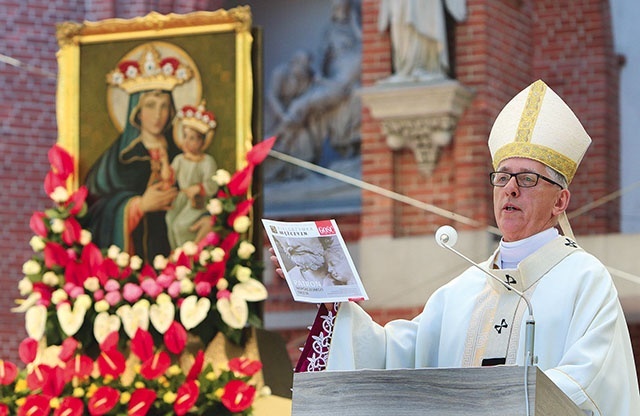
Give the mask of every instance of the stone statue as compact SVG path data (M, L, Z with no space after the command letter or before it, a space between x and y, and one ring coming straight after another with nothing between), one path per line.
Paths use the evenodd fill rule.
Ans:
M361 64L361 29L355 8L350 0L332 0L332 13L331 20L326 29L318 53L318 69L314 71L310 56L302 52L296 53L286 66L274 70L266 102L273 117L267 132L278 137L274 149L312 163L319 163L327 155L325 149L330 148L333 153L345 157L351 156L359 150L360 102L354 91L360 84ZM306 171L274 162L265 164L265 175L268 180L300 179L306 175Z
M446 8L456 21L463 21L466 17L466 0L380 0L380 5L378 21L378 29L382 32L389 29L392 43L394 72L385 82L407 82L424 81L444 79L448 77L449 65L446 20L443 2L446 3Z

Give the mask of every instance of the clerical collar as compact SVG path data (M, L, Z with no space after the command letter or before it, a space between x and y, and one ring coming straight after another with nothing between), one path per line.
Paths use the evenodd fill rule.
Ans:
M501 239L498 257L498 263L501 269L515 269L521 261L557 237L559 234L557 229L553 227L524 239L512 242L506 242Z

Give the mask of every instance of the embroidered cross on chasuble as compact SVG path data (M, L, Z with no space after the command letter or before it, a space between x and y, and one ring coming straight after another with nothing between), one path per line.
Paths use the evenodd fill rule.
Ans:
M462 364L463 367L471 367L503 364L512 365L516 363L518 347L520 342L521 327L524 314L528 315L527 305L521 297L508 289L499 282L487 276L487 283L478 298L468 327ZM534 294L537 284L545 274L565 257L579 248L575 242L565 237L559 237L522 261L516 269L497 269L495 265L497 261L497 250L494 256L494 269L490 271L511 287L521 292L530 299Z

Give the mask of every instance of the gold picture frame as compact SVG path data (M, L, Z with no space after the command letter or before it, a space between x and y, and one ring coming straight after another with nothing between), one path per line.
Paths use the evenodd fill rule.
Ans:
M158 83L153 89L167 91L171 98L173 110L168 118L177 122L178 118L171 117L186 105L196 108L202 103L215 117L215 134L205 152L214 158L216 166L232 173L244 166L246 154L253 142L252 125L253 87L252 50L253 42L251 13L248 5L227 10L164 15L154 12L142 17L79 23L67 22L58 25L56 34L59 46L57 57L59 69L56 106L58 125L58 144L74 155L76 176L70 187L75 189L84 184L93 168L111 148L123 143L130 125L135 125L136 112L143 105L141 95L154 82L149 82L146 87L132 83L144 78L145 82L152 80L152 72L145 73L149 63L157 75ZM180 152L180 129L169 130L165 122L164 136L176 143ZM124 229L124 235L129 235L127 215L114 226ZM129 79L126 72L132 67L136 76ZM128 139L131 143L142 140L142 133L137 139ZM165 73L167 62L173 69ZM91 208L91 190L88 201Z

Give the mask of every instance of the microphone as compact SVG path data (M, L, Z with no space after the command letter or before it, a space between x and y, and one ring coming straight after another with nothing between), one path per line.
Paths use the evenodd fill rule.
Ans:
M518 295L526 303L529 315L526 321L525 344L525 354L526 352L525 363L526 366L532 366L537 363L537 359L534 355L535 319L534 320L533 308L528 298L521 292L509 285L497 276L473 261L457 250L453 248L458 238L458 233L453 227L446 225L439 227L435 234L435 239L438 245L451 251L481 271L488 276L499 282L502 286Z

